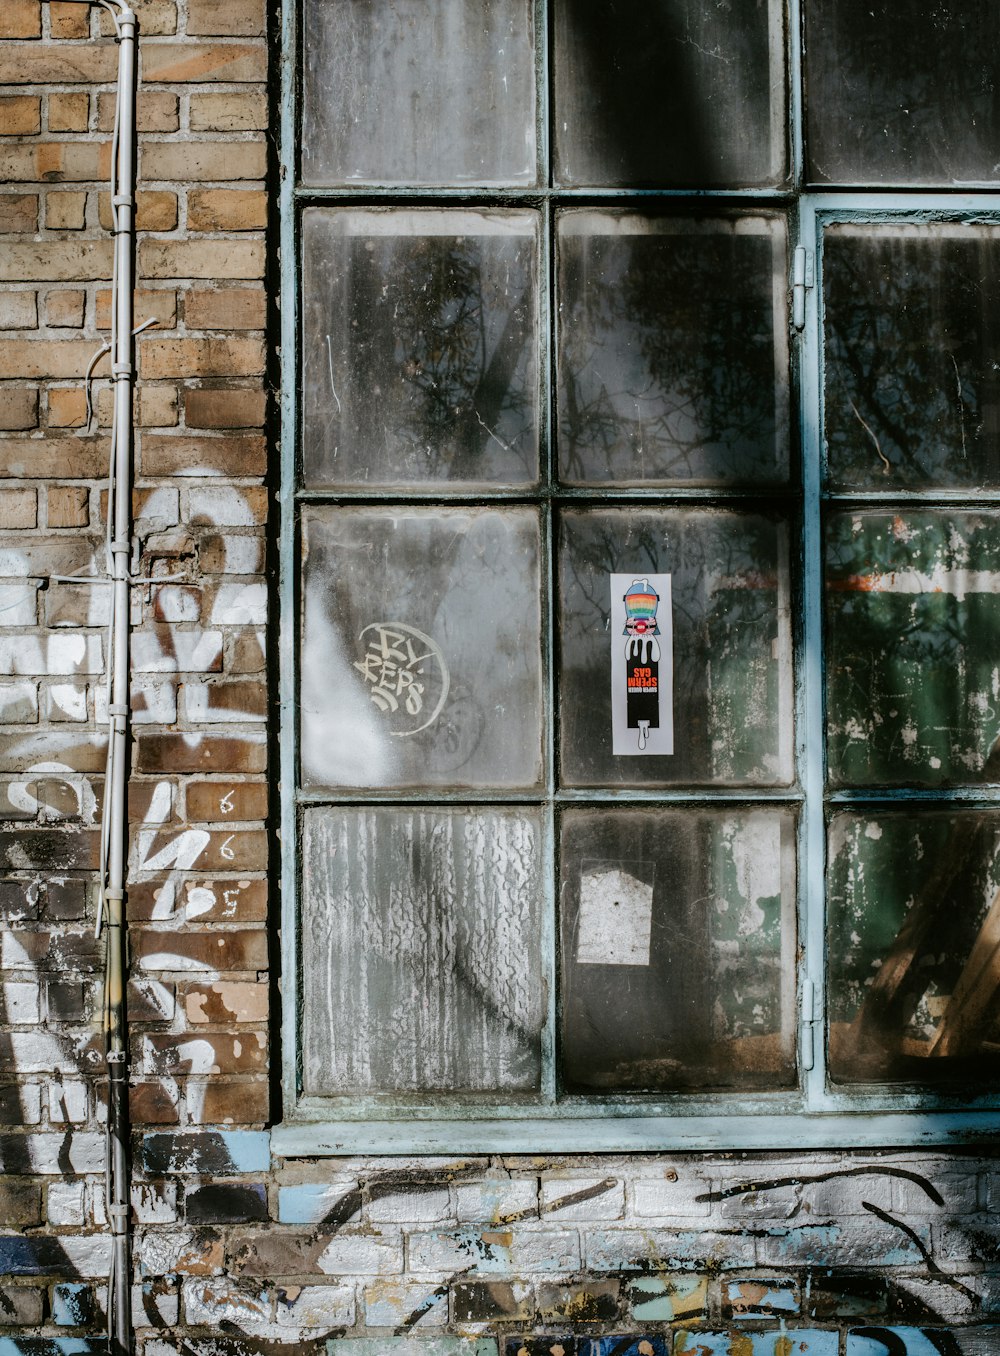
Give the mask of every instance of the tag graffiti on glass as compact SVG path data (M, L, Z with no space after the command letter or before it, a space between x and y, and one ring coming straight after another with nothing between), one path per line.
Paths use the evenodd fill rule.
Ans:
M613 754L618 755L668 755L673 753L673 717L671 576L667 574L645 575L614 573L610 575L611 598L612 694Z
M388 719L391 734L401 737L411 736L429 727L438 719L448 695L450 678L441 650L431 638L417 628L401 623L378 622L368 625L359 633L358 641L365 647L362 659L353 663L368 686L370 700Z

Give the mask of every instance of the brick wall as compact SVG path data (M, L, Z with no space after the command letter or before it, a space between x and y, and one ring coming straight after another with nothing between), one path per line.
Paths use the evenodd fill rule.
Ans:
M873 1353L1000 1353L997 1174L992 1158L924 1154L273 1162L270 1152L268 926L277 902L268 878L267 686L264 659L267 393L268 141L265 0L139 0L141 65L137 319L159 322L138 341L136 528L140 571L158 582L135 591L133 765L131 782L132 1112L135 1124L135 1321L143 1353L193 1352L211 1356L282 1349L391 1352L486 1356L507 1338L530 1355L631 1333L637 1356L869 1356ZM7 0L0 7L0 433L5 479L0 492L0 967L0 1351L97 1351L109 1249L104 1231L101 1045L97 1015L101 945L93 938L94 878L104 759L102 672L108 595L99 585L55 583L50 575L100 575L110 399L99 385L94 428L85 431L81 376L109 324L109 168L116 52L106 16L76 4Z

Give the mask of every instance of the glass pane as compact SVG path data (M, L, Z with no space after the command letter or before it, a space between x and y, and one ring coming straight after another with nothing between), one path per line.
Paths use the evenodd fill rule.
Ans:
M541 687L538 515L534 509L345 509L316 507L303 513L304 595L301 694L301 763L305 787L533 787L541 778Z
M305 484L313 488L414 486L431 483L456 489L482 483L524 485L537 480L538 360L536 354L537 217L532 212L412 211L360 211L312 208L303 217L303 468Z
M599 0L555 0L554 66L556 181L561 184L684 187L772 184L786 175L784 26L781 0L749 5L707 5L698 0L620 0L612 6Z
M539 1087L541 1031L546 1007L546 985L540 967L540 864L543 859L541 822L536 810L471 810L337 809L310 808L303 815L303 1093L312 1094L460 1091L526 1092Z
M922 786L1000 781L1000 683L996 639L1000 631L1000 516L994 513L898 509L894 512L844 512L832 515L827 528L828 746L830 778L834 783L859 785L904 784Z
M786 529L784 524L761 515L695 510L631 509L563 512L560 521L560 582L558 711L562 780L567 785L744 784L771 785L788 783L792 777L793 702ZM639 756L615 755L612 734L612 668L615 649L633 643L612 620L612 574L633 574L637 582L651 575L670 575L674 753ZM668 687L670 654L666 649L659 662L661 688Z
M441 0L395 0L389 5L370 0L305 0L303 46L302 180L307 184L531 184L536 180L534 37L532 0L478 0L473 4Z
M787 265L784 222L774 219L685 221L609 212L569 212L559 221L559 461L561 478L568 483L745 484L784 480L788 473Z
M805 7L805 50L807 163L810 180L823 183L924 184L996 179L998 168L996 149L1000 131L1000 108L996 98L997 52L1000 48L1000 10L993 0L945 0L901 5L898 0L807 0Z
M839 813L832 818L829 839L830 1056L832 1077L844 1082L898 1080L921 1083L960 1077L979 1085L1000 1075L1000 814L992 811L926 812L909 809L904 813Z
M829 228L824 239L823 264L826 350L825 432L831 482L839 488L898 489L1000 485L1000 228L969 224L927 223L919 225L842 225Z
M791 812L779 810L568 810L562 824L561 1058L564 1082L575 1091L785 1087L794 1080L795 958L794 822Z

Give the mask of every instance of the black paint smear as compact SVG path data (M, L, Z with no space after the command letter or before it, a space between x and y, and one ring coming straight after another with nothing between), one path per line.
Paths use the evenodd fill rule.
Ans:
M956 1279L944 1273L923 1242L912 1228L872 1203L862 1200L863 1207L878 1218L899 1229L910 1238L919 1251L929 1272L942 1283L963 1294L977 1305L980 1299L974 1291Z
M884 1347L886 1356L907 1356L909 1349L906 1340L889 1329L882 1327L869 1327L850 1329L851 1335L876 1341ZM922 1329L923 1334L942 1356L961 1356L961 1350L954 1336L949 1331Z
M944 1206L944 1198L926 1177L914 1172L894 1167L868 1166L833 1170L825 1173L806 1176L796 1176L744 1183L712 1192L702 1193L695 1197L695 1201L712 1203L742 1195L790 1186L797 1187L851 1177L871 1175L880 1176L889 1176L907 1180L921 1188L936 1205Z

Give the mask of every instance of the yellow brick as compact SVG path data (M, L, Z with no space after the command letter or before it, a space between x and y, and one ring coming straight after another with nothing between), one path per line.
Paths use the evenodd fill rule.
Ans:
M50 29L52 37L56 39L76 39L90 37L90 8L86 5L75 3L67 3L63 0L52 0L49 7L50 17Z
M39 97L26 95L0 98L0 135L24 135L38 133L41 127L40 102Z
M48 326L57 327L77 328L83 325L86 295L84 291L76 289L60 289L46 294L45 303L45 321Z
M0 44L0 85L15 85L53 83L107 83L115 80L117 73L117 49L111 42L106 44L86 43L48 43L27 48L21 44ZM7 14L8 6L0 7L0 14Z
M37 327L37 312L36 293L32 291L18 291L7 289L0 291L0 329L33 329Z
M261 130L267 128L269 120L267 102L264 90L248 90L204 93L192 93L190 100L190 125L193 130Z
M60 379L82 378L93 355L96 347L93 339L56 340L28 339L0 339L0 370L8 377ZM94 369L97 375L109 375L108 363L105 355Z
M266 317L266 297L262 287L239 287L206 289L194 287L184 294L184 310L185 324L189 330L212 329L235 330L264 329Z
M191 191L188 195L188 228L193 231L236 231L262 229L267 223L267 197L263 190L247 189L204 189Z
M0 429L7 431L23 431L33 429L37 426L38 393L35 388L19 387L4 382L0 387Z
M179 127L178 95L164 91L142 90L139 94L136 105L136 118L137 130L141 132L173 132ZM104 131L113 131L116 98L113 92L106 91L98 93L98 129ZM142 26L145 33L145 18Z
M53 182L107 180L110 168L111 141L103 143L80 141L70 142L42 141L31 144L0 146L0 178L13 182Z
M141 373L145 380L175 377L247 376L262 374L264 368L263 341L255 338L205 338L145 339L139 340ZM0 340L0 354L5 344ZM11 373L23 376L29 373ZM12 345L19 341L6 341Z
M83 192L49 193L46 199L45 210L45 224L48 229L71 230L83 229L85 224L86 202L87 195Z
M142 77L145 82L207 82L215 80L244 83L248 82L263 83L267 75L267 47L262 41L252 44L229 44L195 43L190 41L141 46Z
M91 480L107 475L107 439L82 438L72 434L62 437L0 439L0 475L11 478L26 479L50 479L55 478Z
M39 0L5 0L0 9L0 38L30 39L39 37L41 33L41 17Z
M263 277L265 256L263 241L219 241L211 240L177 241L143 240L139 246L139 276L151 279L166 278L253 279Z
M47 492L47 525L51 528L85 527L89 522L89 492L84 487L74 486L50 486Z
M34 528L37 523L37 491L32 488L22 489L0 490L0 529L10 530L15 529Z
M175 427L178 419L177 389L172 385L142 385L135 393L135 419L138 426L144 428ZM113 391L107 386L99 391L97 403L99 424L105 427L111 425L113 409Z
M231 386L220 389L200 389L188 390L185 394L185 420L188 427L209 429L220 428L258 428L263 426L265 411L265 394L260 387Z
M136 214L135 225L138 230L167 231L175 229L177 222L177 198L175 193L163 190L139 190L136 194ZM99 193L99 223L105 230L112 230L110 192Z
M0 194L0 233L32 233L37 229L38 215L38 197L34 194Z
M110 279L112 268L112 243L108 240L52 240L44 242L19 242L6 244L0 254L0 281L67 281L101 279Z
M137 7L141 37L172 35L176 32L177 22L177 10L174 0L141 0L141 6ZM114 26L109 14L102 9L99 13L101 34L107 37L114 36Z
M134 293L134 312L137 325L150 318L156 318L158 330L169 330L175 328L176 318L176 293L171 289L140 289ZM96 298L96 325L99 330L106 330L110 328L111 320L111 290L99 289Z
M85 422L85 392L78 386L73 387L50 387L48 394L48 427L79 427Z
M258 180L264 178L266 158L263 140L251 142L184 142L172 141L146 141L140 150L140 176L145 182L174 181L207 181Z
M48 104L48 127L50 131L86 131L88 127L90 102L88 93L77 91L50 94Z
M266 25L265 9L263 0L189 0L187 30L188 34L208 36L259 36L264 34Z

